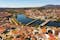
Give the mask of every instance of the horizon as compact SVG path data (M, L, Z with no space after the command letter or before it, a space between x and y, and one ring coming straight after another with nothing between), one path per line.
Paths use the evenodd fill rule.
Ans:
M49 4L48 5L40 6L35 6L23 7L0 7L1 8L37 8L41 7L48 6L50 5L55 6L55 5ZM56 6L60 6L60 5L58 5Z
M60 0L11 0L13 1L9 0L0 0L0 8L25 8L29 7L27 8L32 7L39 7L47 5L51 4L49 5L60 5Z

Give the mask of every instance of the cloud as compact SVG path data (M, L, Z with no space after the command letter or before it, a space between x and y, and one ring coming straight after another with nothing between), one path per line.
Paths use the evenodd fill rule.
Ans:
M41 7L38 5L1 5L0 7L5 8L19 8L30 7Z
M13 7L11 8L15 7L18 8L16 7L21 7L19 8L24 7L38 7L49 4L60 4L60 1L56 0L0 0L0 7L11 7L9 8Z

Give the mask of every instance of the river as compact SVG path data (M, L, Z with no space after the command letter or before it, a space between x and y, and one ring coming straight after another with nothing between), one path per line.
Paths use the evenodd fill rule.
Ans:
M19 14L18 16L17 14L17 20L23 24L26 24L34 20L34 19L29 18L27 17L23 14ZM60 22L57 22L51 21L46 24L48 26L56 26L60 27ZM39 25L45 21L39 20L38 20L34 22L30 25Z

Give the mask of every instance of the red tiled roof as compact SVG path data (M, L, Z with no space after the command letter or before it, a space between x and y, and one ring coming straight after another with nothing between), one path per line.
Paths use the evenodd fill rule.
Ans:
M4 17L11 16L11 14L5 13L0 13L0 17Z

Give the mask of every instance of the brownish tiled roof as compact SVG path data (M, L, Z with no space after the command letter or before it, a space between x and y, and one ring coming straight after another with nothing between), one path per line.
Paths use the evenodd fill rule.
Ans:
M4 17L11 16L13 14L5 13L0 13L0 17Z

